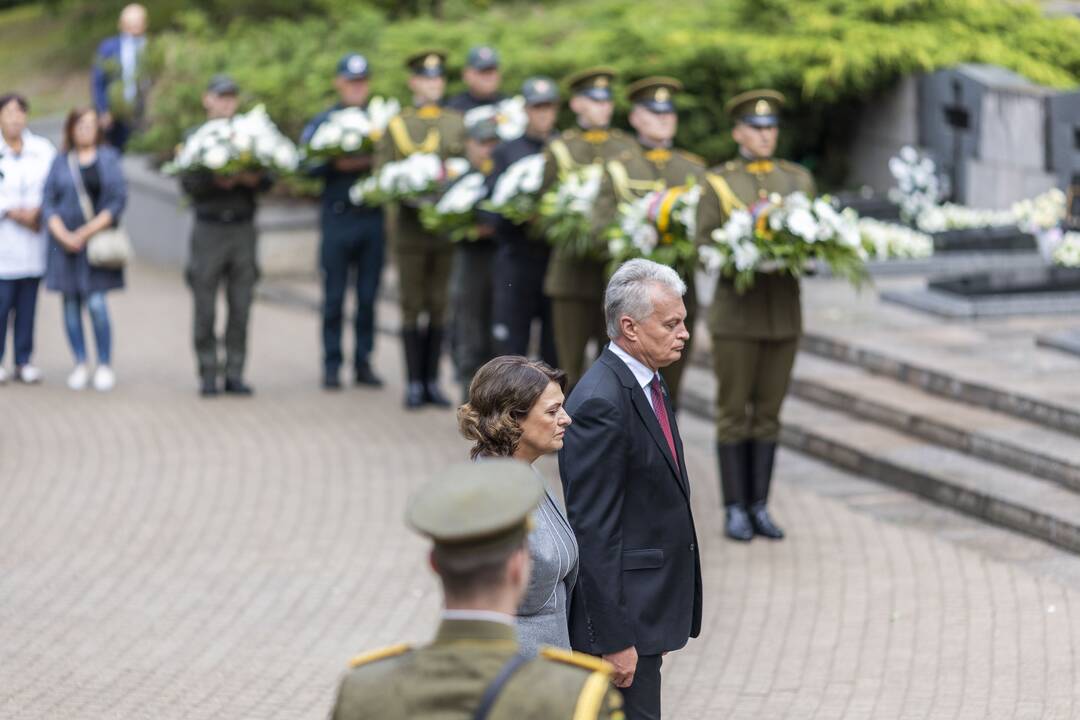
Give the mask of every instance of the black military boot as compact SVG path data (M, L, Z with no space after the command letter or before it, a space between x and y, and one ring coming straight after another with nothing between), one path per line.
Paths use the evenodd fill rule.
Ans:
M767 510L767 502L771 481L777 445L775 441L753 440L750 445L751 449L750 481L748 485L748 491L750 499L749 514L755 533L771 539L783 539L784 532L774 523Z
M748 455L745 441L735 443L717 443L717 454L719 462L722 495L725 508L725 531L728 537L741 541L750 541L753 537L754 531L747 513L745 491L748 468Z
M425 403L425 396L423 378L423 350L419 331L415 328L402 329L403 346L406 364L407 385L404 404L407 409L416 409L422 407Z
M443 393L438 385L439 362L442 350L443 329L435 326L429 326L424 337L424 351L423 356L424 366L424 396L427 403L440 407L449 407L453 404Z

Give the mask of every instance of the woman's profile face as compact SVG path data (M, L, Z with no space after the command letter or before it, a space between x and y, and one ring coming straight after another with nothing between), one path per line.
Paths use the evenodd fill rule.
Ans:
M519 443L519 447L539 456L555 452L563 448L563 437L566 429L571 423L571 419L563 407L564 395L559 385L553 381L548 383L547 387L534 404L527 415L520 423L522 433Z

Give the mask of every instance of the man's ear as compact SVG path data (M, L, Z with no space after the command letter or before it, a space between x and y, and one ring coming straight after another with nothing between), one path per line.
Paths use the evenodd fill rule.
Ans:
M619 324L622 331L622 335L632 341L637 341L637 326L635 322L631 317L625 315L620 318Z

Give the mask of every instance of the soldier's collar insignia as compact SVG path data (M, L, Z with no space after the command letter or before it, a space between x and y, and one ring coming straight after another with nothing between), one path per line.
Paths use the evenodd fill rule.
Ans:
M746 166L747 171L753 174L760 175L771 173L775 166L771 160L756 160L748 163Z
M417 117L424 119L433 119L441 117L441 109L436 105L424 105L417 110Z
M585 131L582 135L583 139L590 143L597 144L606 141L609 137L609 133L607 130L595 129Z
M650 162L659 163L665 162L670 159L671 153L668 149L662 148L655 148L645 152L645 156Z

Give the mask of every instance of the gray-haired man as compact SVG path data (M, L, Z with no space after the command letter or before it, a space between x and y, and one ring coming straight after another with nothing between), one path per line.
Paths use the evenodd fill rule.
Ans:
M702 599L700 564L690 501L690 489L681 440L671 402L658 370L678 360L690 335L685 325L684 282L673 269L644 259L625 262L610 279L603 298L607 332L611 342L571 392L565 408L575 421L567 430L559 461L568 514L580 547L580 573L570 609L570 635L572 648L605 658L615 666L614 683L624 690L627 720L660 718L660 671L662 654L681 648L700 631Z

